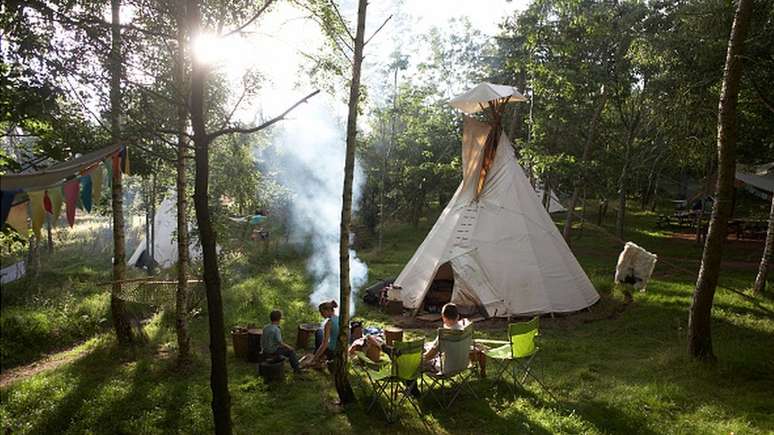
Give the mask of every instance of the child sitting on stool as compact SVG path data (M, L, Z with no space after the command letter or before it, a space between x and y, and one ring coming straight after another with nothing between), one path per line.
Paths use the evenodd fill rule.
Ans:
M261 338L261 347L263 355L275 355L287 358L291 366L295 373L300 373L299 361L293 347L283 342L279 325L283 313L279 310L275 310L270 313L270 323L264 326Z

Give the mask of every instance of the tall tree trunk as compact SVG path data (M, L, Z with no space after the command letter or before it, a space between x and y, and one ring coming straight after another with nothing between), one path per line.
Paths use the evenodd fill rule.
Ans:
M211 367L212 408L216 435L231 434L230 398L226 360L226 343L221 292L221 285L216 247L216 237L211 219L208 201L209 137L206 131L205 110L205 90L208 71L207 66L193 58L190 82L190 111L195 153L195 172L194 203L202 250L209 323ZM202 29L199 2L195 0L189 3L190 30L192 34L198 34Z
M736 110L739 87L743 66L741 56L753 6L753 0L739 0L737 6L728 45L721 93L719 102L718 125L718 177L716 187L716 196L698 277L689 312L688 331L688 350L690 355L696 359L713 361L716 359L713 350L711 336L711 313L714 295L717 286L722 256L722 245L725 239L734 185L736 158Z
M178 93L177 120L177 129L178 133L176 169L177 215L177 246L178 252L176 302L176 331L178 347L178 366L184 366L190 361L190 336L188 328L188 308L190 298L187 283L189 244L187 221L186 174L186 139L185 132L187 124L187 100L186 96L185 51L186 40L185 25L185 4L184 0L178 0L176 13L177 29L177 60L175 64L175 75Z
M346 134L346 150L340 234L340 302L339 335L337 343L334 376L335 386L342 406L352 402L356 399L348 377L347 364L347 350L348 346L350 291L349 246L349 240L352 209L352 191L355 151L356 147L358 106L360 95L360 80L363 57L367 0L359 0L357 24L354 46L354 55L350 88L349 105Z
M113 263L113 282L111 297L111 313L114 327L119 344L125 345L133 342L133 335L125 303L119 296L121 289L121 283L125 278L125 245L123 203L122 173L121 169L114 171L111 190L113 225L114 256ZM121 145L120 129L121 94L120 85L122 65L121 54L120 7L120 0L111 0L112 23L111 28L112 40L110 58L110 95L111 109L110 113L111 131L111 144L116 145Z
M581 159L581 171L583 171L583 164L589 161L591 154L591 149L599 118L607 102L608 96L603 86L601 93L600 100L597 107L592 116ZM581 189L585 183L585 173L576 179L571 198L567 208L567 212L566 221L563 230L563 237L569 242L571 232L574 213L580 193Z
M757 295L762 293L766 287L766 280L770 261L772 254L774 251L774 195L772 195L771 205L764 251L760 262L758 271L753 288L753 294Z

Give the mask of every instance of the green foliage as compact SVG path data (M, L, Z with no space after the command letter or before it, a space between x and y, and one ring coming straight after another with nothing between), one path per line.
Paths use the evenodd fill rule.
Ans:
M668 233L652 231L656 216L638 213L626 237L660 254L655 276L645 293L636 293L634 303L620 312L622 296L611 285L611 269L621 246L604 233L589 228L576 233L573 247L604 299L587 314L541 319L540 358L543 378L562 403L556 406L533 382L512 398L506 388L476 380L472 381L481 401L463 395L453 411L426 406L427 421L434 433L521 433L769 433L774 427L773 410L769 397L774 381L768 366L768 350L774 343L774 323L765 310L774 310L771 300L752 301L724 289L718 290L713 327L720 364L710 367L689 362L684 354L686 316L694 277L672 267L672 263L695 271L701 252L692 241L672 239ZM150 340L146 347L123 350L106 334L71 351L80 358L58 368L24 379L0 390L0 426L15 433L108 433L131 432L154 433L212 433L206 317L197 317L191 322L196 359L185 372L174 369L174 329L172 323L157 316L145 327ZM399 423L388 425L378 412L367 413L360 405L341 412L328 405L336 396L328 374L312 372L299 379L290 374L284 385L267 385L256 375L254 365L237 359L229 352L229 374L235 432L324 433L424 433L425 427L407 407ZM253 255L240 257L229 265L224 284L225 324L265 323L271 309L280 308L286 313L281 327L286 341L294 343L296 324L320 319L307 300L311 283L304 273L304 256ZM361 256L369 263L371 280L397 274L435 220L428 215L416 229L406 223L387 227L385 237L389 249L361 251ZM755 249L736 243L728 248L729 264L720 284L737 288L754 269ZM358 316L371 325L386 325L394 320L370 307L358 306ZM504 339L504 322L476 329L479 337ZM409 329L406 335L432 337L433 329Z

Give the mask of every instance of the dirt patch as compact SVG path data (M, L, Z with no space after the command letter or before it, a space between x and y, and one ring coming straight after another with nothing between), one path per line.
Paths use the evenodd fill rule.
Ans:
M0 375L0 388L4 388L15 382L28 378L42 372L54 369L63 365L79 359L87 353L88 349L83 349L79 351L74 351L75 347L59 352L51 354L39 360L24 366L17 367L4 371Z

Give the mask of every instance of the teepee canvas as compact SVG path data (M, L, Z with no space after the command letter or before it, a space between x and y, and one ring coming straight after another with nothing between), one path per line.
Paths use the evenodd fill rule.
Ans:
M463 306L483 308L489 316L507 316L557 312L572 312L588 307L598 300L599 296L536 195L516 157L510 142L505 134L500 134L494 157L486 171L482 190L477 195L477 187L487 146L487 137L492 129L491 125L467 117L464 122L462 154L463 160L463 180L454 195L421 245L395 281L402 289L400 293L404 308L419 309L441 271L454 277L451 301Z

